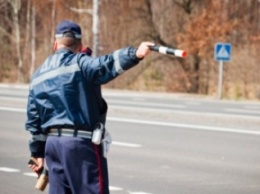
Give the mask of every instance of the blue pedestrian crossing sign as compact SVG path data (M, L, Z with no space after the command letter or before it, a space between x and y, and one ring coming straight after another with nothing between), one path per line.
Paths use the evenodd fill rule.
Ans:
M232 47L230 43L216 43L215 46L214 56L215 60L220 61L230 61L231 59L231 55Z

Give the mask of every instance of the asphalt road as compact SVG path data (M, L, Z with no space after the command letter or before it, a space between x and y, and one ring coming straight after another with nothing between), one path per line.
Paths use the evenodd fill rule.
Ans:
M200 98L193 96L146 93L138 93L123 91L113 91L107 90L103 93L110 107L108 116L107 127L113 136L113 143L108 157L109 165L111 194L233 194L260 194L260 102L241 102L221 101L210 98ZM0 145L0 192L4 194L43 193L33 189L36 179L27 167L27 162L29 157L28 146L28 140L31 136L24 130L25 112L27 90L14 87L8 88L0 86L0 120L1 126Z

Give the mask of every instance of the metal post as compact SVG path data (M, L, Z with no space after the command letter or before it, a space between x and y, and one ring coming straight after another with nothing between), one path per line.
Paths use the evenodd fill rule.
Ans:
M222 59L219 63L219 73L218 88L218 99L221 99L222 97L222 89L223 75L223 63Z

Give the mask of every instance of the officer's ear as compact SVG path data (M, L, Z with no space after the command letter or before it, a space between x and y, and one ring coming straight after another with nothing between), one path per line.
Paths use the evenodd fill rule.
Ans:
M53 46L53 50L56 51L58 46L57 40L56 39Z

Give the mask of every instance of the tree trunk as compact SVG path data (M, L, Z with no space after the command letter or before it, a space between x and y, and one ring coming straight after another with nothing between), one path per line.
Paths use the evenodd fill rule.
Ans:
M55 28L56 16L56 0L53 0L52 12L51 13L52 24L50 25L52 25L52 29L56 29ZM55 37L54 39L55 35L55 31L53 30L51 32L51 44L54 44Z
M195 59L192 71L191 72L192 75L190 76L191 78L190 77L191 81L191 87L190 92L193 93L199 93L199 81L200 75L199 77L200 69L200 57L197 55L195 55L194 58Z
M36 5L32 4L32 11L31 24L31 28L32 32L31 30L32 35L31 42L31 62L30 75L31 77L34 72L35 68L35 64L36 48L36 21L35 23L36 19L36 15L35 6Z
M25 38L24 45L23 49L24 48L22 52L23 54L23 61L29 62L28 61L28 52L30 44L30 26L31 10L30 12L31 8L31 0L27 0L26 21L26 25Z
M17 57L18 63L18 82L24 82L23 62L22 59L20 45L20 36L19 19L19 11L21 7L21 1L19 0L12 0L14 1L9 1L13 8L13 23L14 27L15 43Z
M93 0L93 24L92 28L93 34L93 57L94 57L98 56L99 44L99 0Z

